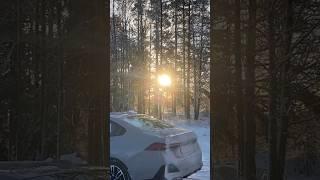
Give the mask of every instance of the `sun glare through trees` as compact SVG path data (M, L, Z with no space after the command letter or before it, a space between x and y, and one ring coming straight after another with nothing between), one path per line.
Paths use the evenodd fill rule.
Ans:
M158 82L160 86L165 87L169 87L171 84L172 83L171 78L169 75L165 74L162 74L158 76Z

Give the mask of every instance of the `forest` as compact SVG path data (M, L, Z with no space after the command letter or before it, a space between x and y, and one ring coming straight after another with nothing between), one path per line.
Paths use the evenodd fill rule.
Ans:
M320 51L320 21L319 17L320 9L320 1L310 0L306 1L294 0L276 0L262 1L252 0L242 1L238 0L230 1L215 0L211 5L212 16L211 21L211 78L210 82L211 98L211 118L213 126L211 148L211 156L215 161L222 160L238 160L238 175L240 179L252 180L257 178L261 166L259 154L266 155L264 168L269 179L276 180L301 176L312 176L318 171L319 157L319 95L320 63L319 59Z
M210 128L211 178L227 177L229 172L221 172L218 167L224 162L236 162L236 176L242 180L257 180L261 169L272 180L292 179L307 176L312 177L319 172L320 116L320 0L226 0L138 0L16 0L0 2L0 161L45 160L49 158L59 160L62 154L77 152L83 158L92 164L107 166L109 157L109 129L107 125L110 112L133 111L143 114L149 114L160 119L167 119L174 117L200 123L202 115L210 116ZM261 156L265 157L264 166L260 164Z
M0 24L1 29L0 56L0 160L5 161L10 161L59 159L62 154L77 152L83 158L94 164L106 164L108 152L107 137L108 130L106 124L108 108L109 75L107 70L109 66L108 56L109 52L107 47L108 37L108 23L107 12L108 2L101 0L92 1L82 0L18 0L14 1L2 1L0 8L1 17Z
M309 175L316 172L319 150L319 108L320 36L319 1L281 0L262 1L252 0L237 0L229 1L215 0L210 3L206 0L148 1L127 1L113 0L110 6L111 12L111 99L112 111L125 111L132 110L153 115L161 119L177 116L186 119L199 119L199 112L210 112L211 120L211 159L213 163L221 161L238 161L238 176L242 179L255 179L258 175L257 154L267 155L267 163L263 169L268 169L267 173L270 179L282 179L286 173ZM163 73L170 74L173 81L172 87L163 88L157 84L157 77ZM289 172L287 164L292 159L305 162L293 172ZM211 167L212 173L217 175L215 167Z
M209 12L209 0L197 1L186 1L128 0L113 0L110 6L111 22L111 36L110 40L111 48L111 99L112 111L124 111L133 110L139 113L147 113L155 116L161 119L162 115L180 115L184 116L188 119L199 119L199 112L209 112L209 78L210 72L209 63L210 59L209 54L210 43L209 38L210 19ZM168 74L172 82L171 86L167 87L162 87L158 82L158 77L162 74Z

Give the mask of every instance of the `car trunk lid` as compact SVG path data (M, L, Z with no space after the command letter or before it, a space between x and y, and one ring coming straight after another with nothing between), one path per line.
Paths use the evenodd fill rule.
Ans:
M196 144L197 138L195 134L191 131L183 129L177 128L168 128L164 129L154 130L154 133L159 136L165 139L165 143L167 144L167 149L172 151L176 156L176 157L180 157L191 154L196 150Z

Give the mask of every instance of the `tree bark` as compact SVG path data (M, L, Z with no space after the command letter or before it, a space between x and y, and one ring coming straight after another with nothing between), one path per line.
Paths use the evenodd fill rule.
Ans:
M177 28L178 24L178 17L177 13L178 9L178 2L179 1L175 0L174 5L175 3L174 16L174 23L175 23L174 27L175 45L174 58L175 56L174 65L174 84L174 89L172 95L172 102L173 100L172 107L173 115L176 116L176 112L177 108L176 109L177 97L177 90L176 90L178 86L177 85L176 75L177 71L177 67L178 50L178 32Z
M255 149L256 141L256 122L254 117L255 107L255 67L256 45L256 0L249 0L249 5L248 9L249 15L248 23L247 40L246 63L246 84L245 88L246 94L246 101L245 108L246 106L245 117L245 143L244 141L245 147L245 157L244 178L248 180L256 180L256 168L255 157L256 153Z
M291 49L291 45L292 33L291 31L293 23L292 15L292 0L287 0L284 2L284 9L285 15L284 19L285 29L283 32L284 42L283 53L282 57L285 57L284 62L281 66L280 79L281 77L280 94L280 115L281 120L279 126L280 126L279 139L279 150L278 148L279 156L278 162L279 166L279 176L275 179L283 179L284 175L285 163L286 155L286 151L288 132L288 128L289 114L291 111L290 107L291 101L290 88L291 82L290 71L289 71L291 64L290 55Z
M269 132L270 140L269 138L270 152L269 168L270 170L270 179L276 179L278 172L277 172L279 169L277 159L277 125L278 121L277 104L277 71L275 68L276 61L275 44L275 34L274 25L275 27L274 18L274 1L270 1L269 4L268 20L269 28L268 32L269 58L269 63L270 85L270 100L269 107L270 111L269 122Z
M46 116L47 108L46 86L47 80L46 81L47 72L47 68L46 64L47 62L46 47L47 49L46 42L46 25L47 27L46 20L46 14L47 4L45 0L41 0L41 12L42 16L41 21L41 45L42 49L40 57L41 75L41 106L40 104L41 111L40 109L41 115L41 159L44 159L46 156L46 136L47 120Z
M244 174L243 170L244 162L244 149L243 151L244 143L243 134L244 130L243 123L243 93L242 74L242 70L241 41L241 18L240 14L241 6L240 8L241 3L240 0L235 0L235 5L234 22L235 26L234 33L234 43L235 65L235 72L236 104L236 114L238 122L238 136L239 163L239 171L238 171L240 179L243 179L243 174Z
M57 130L56 147L56 157L58 161L60 159L61 149L61 136L61 122L63 122L64 118L64 70L64 66L63 47L63 26L61 21L62 19L62 2L58 0L57 5L57 24L58 38L59 44L57 48L58 54L59 71L58 88L58 112L57 123L57 127L56 132Z
M188 33L187 38L188 42L187 47L188 45L188 52L187 67L187 71L186 94L186 105L185 103L186 109L186 119L190 119L191 118L190 113L190 78L191 60L191 1L189 0L188 7Z

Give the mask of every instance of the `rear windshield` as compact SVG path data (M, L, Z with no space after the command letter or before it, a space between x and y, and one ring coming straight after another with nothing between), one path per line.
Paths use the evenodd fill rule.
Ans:
M165 122L149 116L135 116L131 117L127 117L126 119L123 119L130 124L136 127L144 129L162 129L169 128L173 128L175 127L170 124Z

